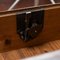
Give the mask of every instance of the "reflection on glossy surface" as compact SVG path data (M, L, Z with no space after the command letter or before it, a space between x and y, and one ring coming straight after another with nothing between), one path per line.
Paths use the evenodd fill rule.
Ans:
M9 7L13 4L15 0L0 0L0 11L4 10L8 10ZM20 8L24 7L33 6L34 0L22 0L13 8Z
M41 5L47 4L51 4L50 0L20 0L20 2L14 7L15 9L18 8L22 8L31 6L35 6L36 4ZM15 0L0 0L0 11L4 10L8 10L9 7L13 4ZM55 0L57 4L58 2L59 4L60 0Z
M21 38L22 40L27 41L31 40L38 36L38 34L42 32L44 23L44 10L40 10L42 11L37 11L29 13L18 14L17 17L17 32Z
M17 9L15 8L21 8L25 7L34 6L35 4L42 5L47 4L51 4L50 0L22 0L13 8ZM5 10L6 10L13 4L15 0L0 0L0 11ZM56 2L60 2L60 0L55 0ZM39 2L38 3L38 1L39 1Z
M15 0L0 0L0 11L7 10L10 6Z

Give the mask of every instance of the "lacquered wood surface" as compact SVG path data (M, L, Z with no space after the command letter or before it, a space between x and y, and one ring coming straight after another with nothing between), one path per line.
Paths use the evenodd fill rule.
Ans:
M32 6L36 5L35 4L35 0L22 0L13 8L17 9L15 8L22 8ZM0 0L0 11L7 10L8 10L8 9L15 0ZM50 4L52 3L48 0L39 0L38 6L39 5Z
M21 40L20 36L22 36L17 34L17 29L16 31L17 27L16 25L18 24L16 24L17 18L16 19L17 15L16 16L17 12L14 13L16 14L10 13L12 14L6 14L6 16L2 15L1 17L0 15L0 21L1 19L0 24L0 40L1 38L0 43L1 41L0 45L1 49L0 47L0 52L3 52L16 49L19 48L31 46L33 46L44 43L48 41L59 39L60 39L60 33L59 35L60 31L60 27L59 29L60 25L60 22L59 24L60 20L60 14L59 16L60 12L60 8L58 3L58 5L53 5L51 6L50 4L49 8L47 5L44 9L45 10L41 12L44 12L44 20L43 29L41 33L37 34L36 38L35 36L34 39L29 40L28 42L24 42L22 38ZM28 9L26 9L30 11L32 9L36 10L35 9L35 8L30 8L30 10ZM7 41L6 40L10 41L11 43L6 44ZM17 10L15 10L21 12L23 11ZM37 8L36 9L40 8L39 7ZM57 14L57 18L56 16Z
M56 40L52 42L49 42L39 46L35 46L35 47L28 47L28 48L23 48L23 49L13 50L8 52L0 53L0 60L19 60L26 57L30 57L30 56L39 55L39 54L45 53L51 51L57 50L60 49L60 40ZM4 4L2 1L0 6L0 11L7 10L9 7L14 1L10 0L7 1L7 0L5 0ZM23 5L22 1L24 1L24 0L20 1L21 2L21 6L19 2L15 8L20 8L21 7L22 8L22 7L28 7L28 5L31 6L35 5L31 3L28 3L28 5L27 5L27 2L30 2L28 0L25 0L25 2L24 3L25 5ZM30 0L30 1L33 1L33 0ZM58 2L57 0L56 2ZM44 1L43 3L45 3ZM4 1L4 0L1 0ZM11 3L11 4L8 4ZM41 2L42 0L40 2ZM47 4L49 4L47 3ZM10 1L10 2L9 1ZM8 2L9 2L9 3ZM50 2L49 2L50 3ZM19 5L20 5L20 6Z
M20 0L20 1L14 8L14 9L27 7L32 6L36 5L35 4L35 0ZM12 5L15 0L0 0L0 11L7 10L8 10L8 9L11 5L11 3ZM50 0L39 0L39 1L38 5L51 4ZM55 0L57 4L58 2L59 4L60 0Z

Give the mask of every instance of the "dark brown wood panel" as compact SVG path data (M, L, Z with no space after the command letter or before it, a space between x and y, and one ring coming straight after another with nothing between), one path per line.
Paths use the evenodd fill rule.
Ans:
M35 2L34 1L36 0L21 0L14 8L14 9L18 8L22 8L32 6L34 6ZM0 11L7 10L11 5L11 3L12 5L15 0L0 0ZM52 3L48 0L39 0L39 3L37 4L42 5L46 4L50 4ZM57 4L58 2L59 4L60 0L55 0Z
M60 0L55 0L56 3L60 3Z
M51 4L52 3L48 0L39 0L39 5Z
M24 8L25 7L34 6L34 0L21 0L16 6L15 8Z
M15 0L0 0L0 11L7 10L10 6Z
M35 0L21 0L14 8L14 9L27 7L34 6L35 4ZM7 10L8 10L8 9L15 0L0 0L0 11ZM44 1L46 0L39 0L39 4L38 2L39 5L50 4L50 1L48 0Z

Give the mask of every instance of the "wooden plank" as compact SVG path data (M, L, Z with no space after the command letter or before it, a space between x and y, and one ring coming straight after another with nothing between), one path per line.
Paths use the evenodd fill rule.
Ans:
M28 57L36 56L36 55L40 55L41 54L47 53L53 51L60 49L60 45L58 45L58 44L60 44L60 40L51 41L44 44L43 45L35 46L35 47L28 47L28 48L17 49L18 50L8 51L8 52L0 53L0 58L1 60L19 60L24 58L28 58ZM57 43L57 46L56 46L56 43ZM59 46L57 47L57 46ZM58 43L57 42L58 42Z
M40 9L41 6L36 7L32 7L26 8L19 10L21 9L16 10L1 12L0 13L1 13L0 18L0 45L1 49L0 47L1 52L6 51L7 51L11 50L25 47L38 45L49 41L60 39L60 33L59 35L60 31L60 27L59 29L60 25L60 14L59 16L60 12L60 8L59 4L55 4L57 5L48 5L43 8L43 5L41 9L44 9L42 10L37 10ZM21 34L20 37L17 32L17 23L18 25L17 20L17 15L19 15L18 12L21 13L23 12L26 13L24 12L28 10L29 11L35 11L33 10L41 11L43 14L44 20L43 29L41 33L39 31L41 30L37 31L40 33L38 34L37 35L37 36L30 40L26 42L27 41L22 41L24 40L20 38ZM31 30L33 30L32 28Z
M15 28L14 24L15 25L16 20L16 16L15 15L9 18L13 18L11 19L8 18L10 17L6 18L4 17L1 21L0 19L1 24L0 22L0 29L1 27L0 31L2 31L0 34L3 34L1 35L0 36L0 49L1 51L0 52L5 51L5 49L10 52L6 52L0 53L0 60L18 60L19 59L28 57L41 54L46 53L50 51L52 51L60 49L60 40L56 40L56 39L60 39L60 35L58 34L60 31L59 27L60 27L59 23L60 25L59 21L60 23L59 19L60 21L60 15L59 17L60 11L59 13L60 9L59 4L57 8L55 4L55 7L53 7L51 6L49 9L47 9L49 8L45 9L45 18L44 19L46 23L45 27L48 27L46 28L48 29L44 28L47 30L45 30L46 32L44 34L46 33L46 35L43 35L42 33L41 38L44 40L42 41L46 40L44 41L49 41L51 39L56 41L48 42L50 43L45 43L45 44L33 47L23 48L21 49L10 51L8 50L16 48L17 49L17 46L19 46L20 49L20 42L19 44L19 40L18 42L16 36L12 36L11 34L16 32L15 29L16 28L13 29L14 26ZM20 1L15 8L19 8L33 6L34 5L33 2L35 1L31 0L30 1L26 0L27 1L24 0L23 1L22 0L20 4ZM9 1L6 0L4 3L0 1L1 2L0 6L0 8L1 6L0 11L5 10L9 8L11 2L11 5L14 1L13 0ZM6 46L4 45L5 41L5 37L6 39L8 34L8 38L9 37L13 39L12 43L13 41L13 44L11 45ZM43 0L40 0L40 3L38 4L42 4L41 5L50 3L50 2L46 0L47 1ZM31 42L27 44L27 45L31 43L34 43L34 41L31 41ZM3 14L4 16L5 13L4 12L2 13L0 12L0 14ZM56 0L56 2L60 2L60 0ZM10 31L10 28L12 28L13 31ZM8 29L6 29L2 28L3 25L3 27L6 26L4 27ZM9 13L11 12L6 12ZM51 28L50 26L51 24ZM9 30L8 28L9 26ZM51 8L52 7L52 10ZM16 11L15 12L16 14ZM56 17L58 18L55 18ZM10 21L7 21L8 20ZM47 31L48 30L50 31ZM12 38L13 37L15 38ZM36 41L35 42L36 44ZM11 47L12 46L14 47Z

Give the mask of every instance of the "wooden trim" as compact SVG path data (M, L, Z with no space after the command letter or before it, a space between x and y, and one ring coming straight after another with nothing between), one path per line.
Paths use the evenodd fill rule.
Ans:
M8 11L4 12L0 12L1 13L0 18L0 52L7 51L19 48L25 47L38 45L46 42L58 39L60 39L60 8L59 4L57 5L52 5L48 6L45 8L39 9L41 8L39 7L33 7L35 8L31 7L33 8L29 8L18 10ZM16 27L16 14L18 14L18 12L25 11L23 12L27 11L31 11L34 10L32 11L38 10L42 10L43 9L44 11L44 27L42 32L35 38L27 42L22 41L19 36L18 34L17 36ZM10 43L8 44L6 44L7 42L6 43L7 39L9 43L10 40Z

